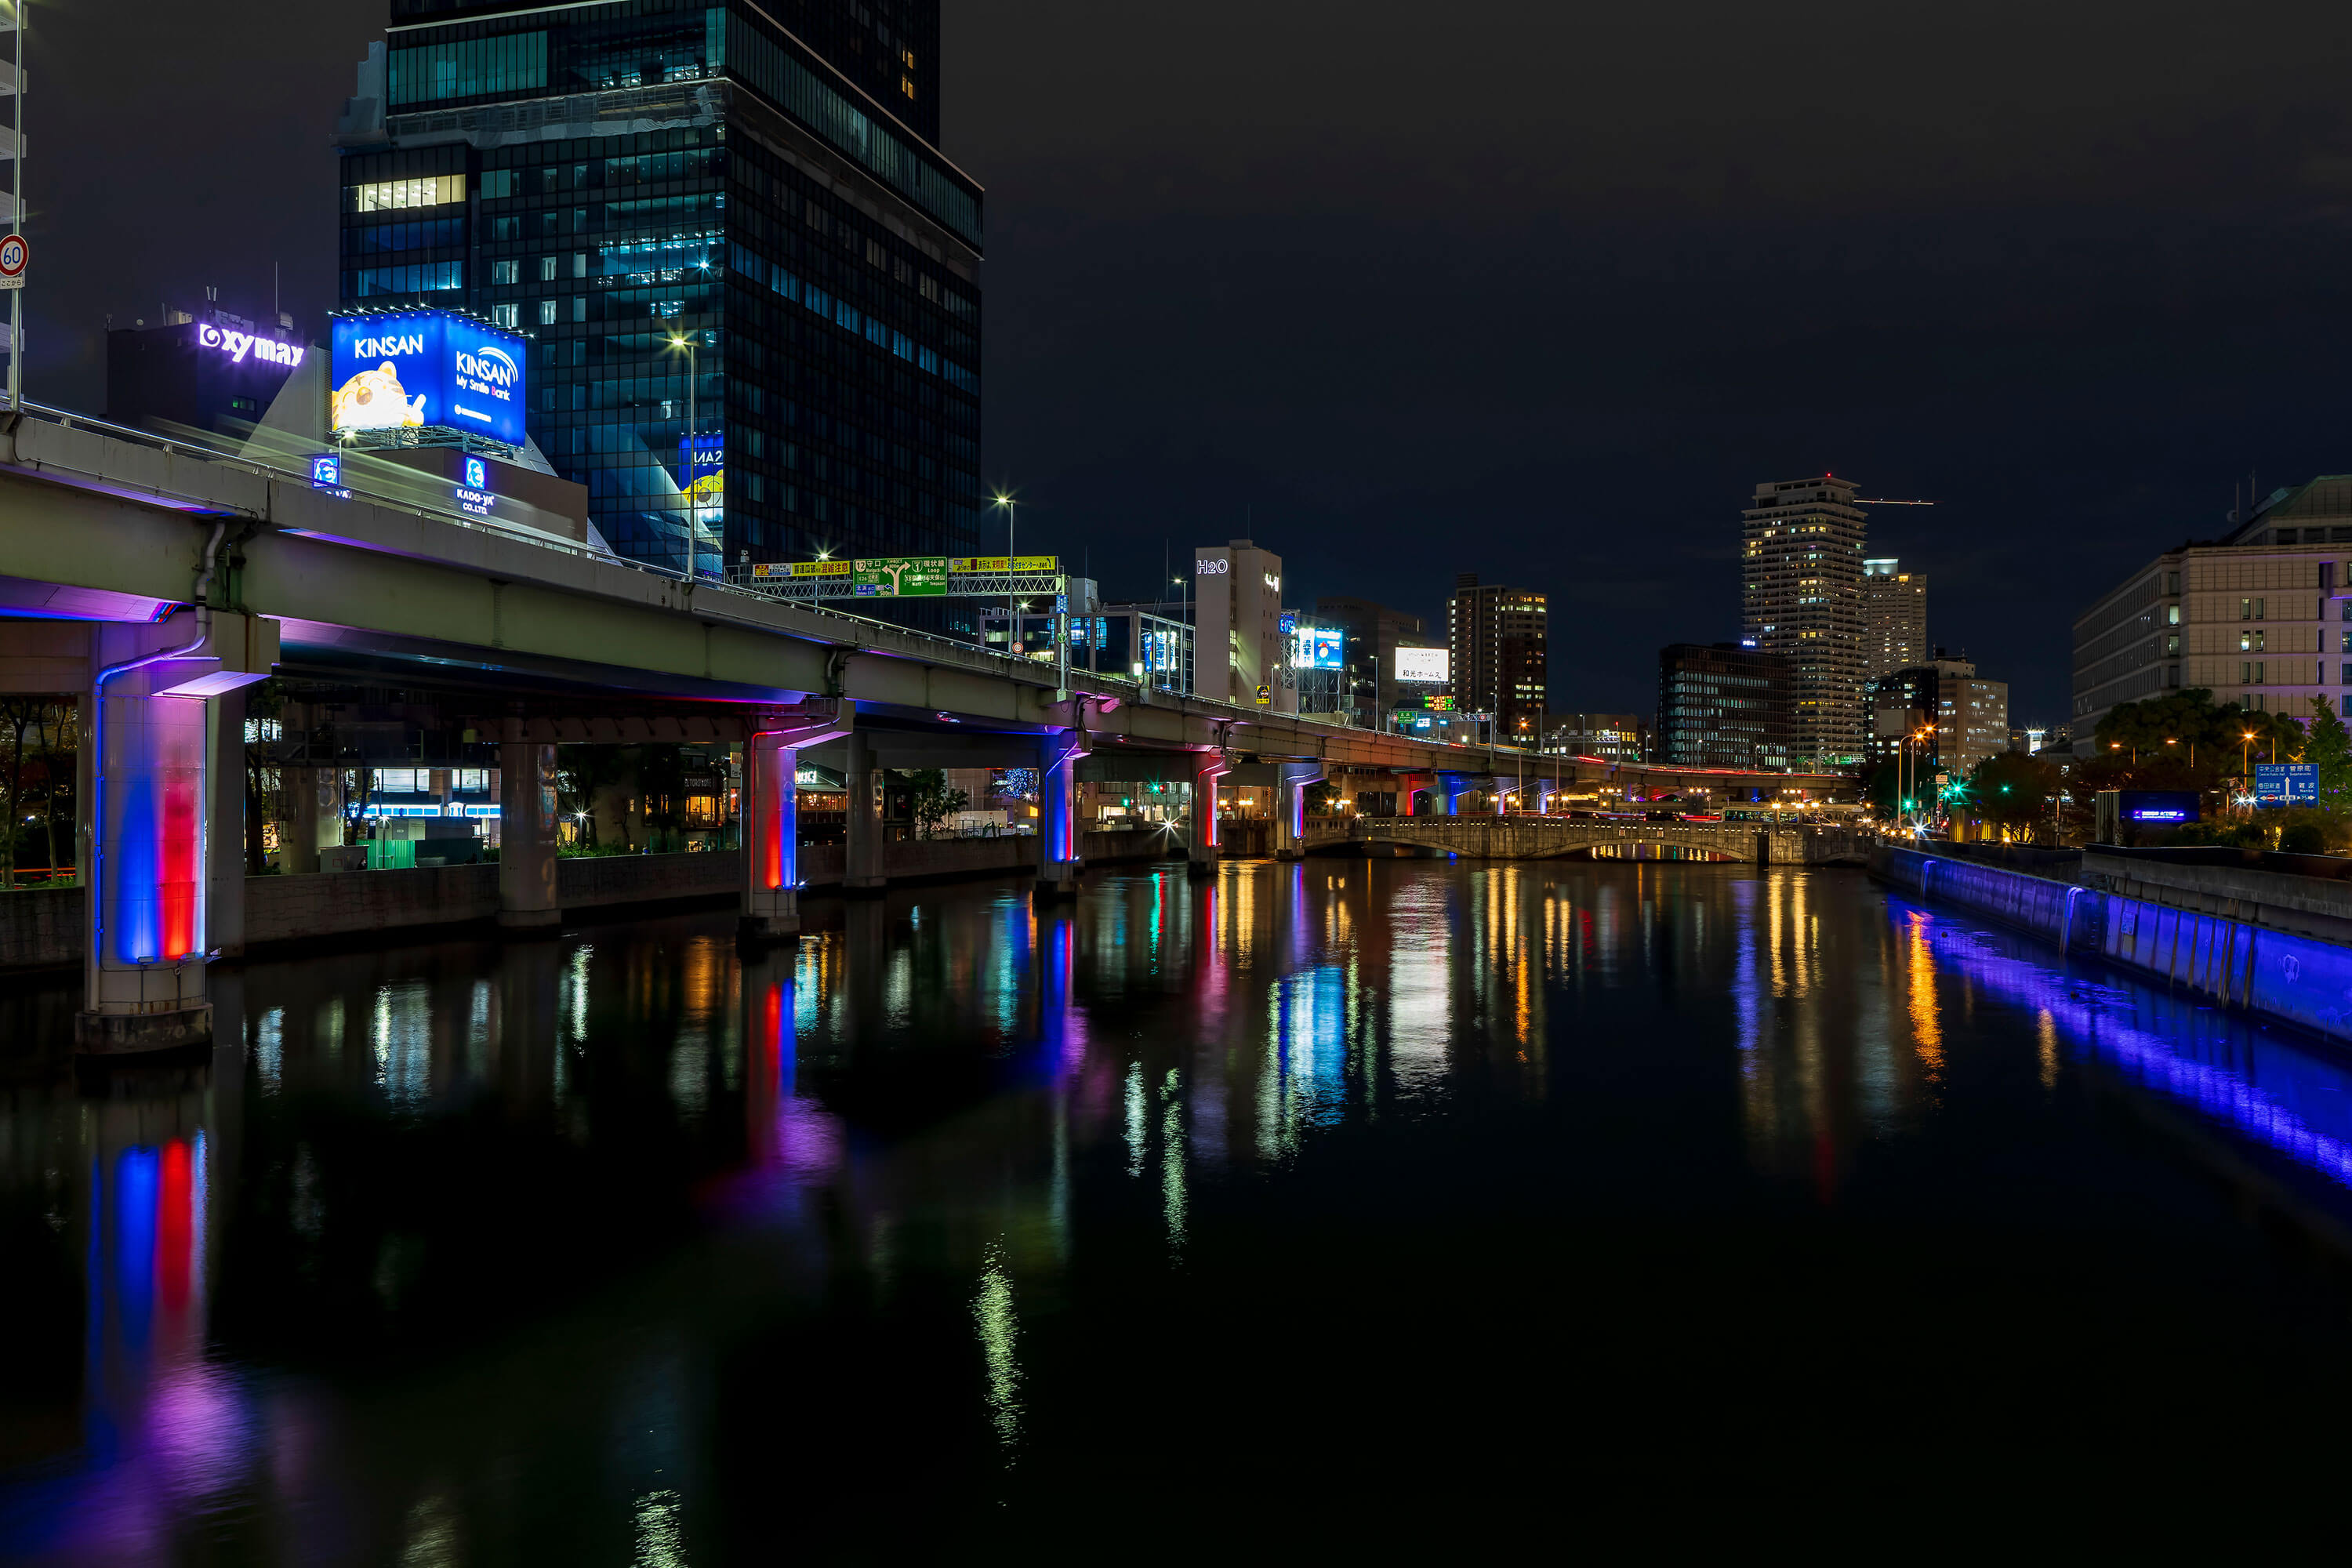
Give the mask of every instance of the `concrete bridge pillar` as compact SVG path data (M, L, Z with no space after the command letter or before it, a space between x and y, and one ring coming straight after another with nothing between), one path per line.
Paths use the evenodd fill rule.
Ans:
M1205 752L1193 753L1191 789L1192 832L1188 847L1188 878L1213 877L1219 851L1216 813L1217 782L1230 771L1222 752Z
M342 771L338 768L287 768L285 788L290 797L293 818L280 847L280 869L287 874L309 874L320 871L320 849L341 844Z
M80 820L87 879L84 1007L76 1019L77 1049L95 1053L139 1052L199 1043L212 1036L212 1012L206 984L208 861L207 757L211 719L203 697L163 694L200 668L194 661L132 662L189 643L194 623L176 618L165 626L99 626L89 632L90 681L82 704L90 727L81 749Z
M1034 895L1040 900L1076 897L1083 861L1078 852L1076 811L1076 761L1086 750L1080 731L1065 731L1045 737L1040 742L1039 767L1038 871Z
M1414 773L1404 773L1394 775L1398 793L1398 816L1411 817L1415 815L1414 797L1419 790L1428 786L1429 775Z
M1549 779L1529 780L1528 791L1534 803L1534 808L1538 814L1549 815L1551 802L1557 788L1555 782Z
M880 890L887 883L882 817L884 774L866 736L853 730L847 741L845 776L846 805L844 889L852 895Z
M1490 776L1487 782L1493 795L1493 815L1498 817L1505 816L1508 812L1506 799L1507 781L1498 775Z
M849 714L807 712L798 715L764 715L745 746L740 845L744 859L744 888L739 922L739 937L752 943L794 937L800 932L796 776L799 750L839 738L845 731Z
M207 900L208 950L223 958L242 958L245 949L245 893L247 829L244 729L246 703L242 689L223 693L210 700L210 749L205 766L209 788Z
M1437 786L1443 797L1443 815L1449 816L1459 816L1461 798L1469 792L1471 785L1470 775L1445 772L1437 776Z
M1297 860L1303 858L1305 795L1308 788L1322 778L1325 765L1318 762L1291 762L1279 765L1275 813L1274 850L1276 860Z
M551 932L561 922L562 911L558 889L556 750L552 744L507 739L500 745L501 773L499 926L514 933Z

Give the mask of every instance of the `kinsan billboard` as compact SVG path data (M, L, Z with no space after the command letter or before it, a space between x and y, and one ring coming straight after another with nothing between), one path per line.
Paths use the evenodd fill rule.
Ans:
M448 428L519 447L525 442L527 343L521 336L446 310L418 310L336 317L332 322L331 392L329 426L337 432L432 426Z
M1401 683L1442 685L1450 681L1450 651L1445 648L1399 647L1395 651L1395 679Z

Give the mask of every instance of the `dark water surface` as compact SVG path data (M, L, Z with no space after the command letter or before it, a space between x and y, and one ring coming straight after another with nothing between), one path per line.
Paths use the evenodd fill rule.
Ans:
M16 994L0 1150L0 1559L128 1563L629 1563L1300 1555L1513 1531L1771 1531L1874 1506L1948 1528L2001 1510L2147 1513L2248 1462L2273 1479L2345 1459L2352 1320L2337 1229L2352 1214L2352 1073L2335 1053L2152 991L1847 874L1717 867L1319 862L1093 876L1076 905L1034 911L1014 882L914 890L839 909L838 929L746 961L723 915L590 927L531 944L455 943L259 964L217 978L224 1044L209 1064L63 1080L36 1066L65 1016L55 993ZM2226 1494L2258 1521L2303 1490Z

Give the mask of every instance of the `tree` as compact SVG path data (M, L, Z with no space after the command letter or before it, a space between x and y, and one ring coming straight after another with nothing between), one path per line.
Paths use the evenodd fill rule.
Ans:
M1883 822L1894 822L1901 813L1899 792L1902 782L1902 769L1892 760L1878 763L1865 779L1863 798L1874 818Z
M950 787L943 770L934 768L916 771L910 776L910 808L919 838L935 837L937 826L967 808L969 803L968 792Z
M1984 759L1971 773L1967 792L1971 809L1981 819L2011 827L2032 826L2047 816L2051 799L2059 793L2064 778L2056 765L2020 752L2001 752Z
M2352 806L2352 733L2326 695L2311 698L2312 717L2307 727L2303 760L2317 766L2317 805L2328 813L2341 815Z
M1305 808L1307 815L1314 816L1329 815L1337 811L1340 798L1340 785L1325 779L1310 785L1305 793Z

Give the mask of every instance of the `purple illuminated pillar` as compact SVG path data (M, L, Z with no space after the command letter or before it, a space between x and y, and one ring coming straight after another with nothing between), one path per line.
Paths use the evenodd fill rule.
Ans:
M1076 847L1076 763L1082 752L1082 737L1072 731L1045 736L1040 746L1037 896L1041 898L1075 897L1082 862Z
M199 1042L211 1037L212 1018L206 986L207 818L205 791L209 713L203 697L159 695L188 674L188 665L174 660L124 670L83 693L91 728L82 749L81 817L89 846L85 1008L77 1017L77 1048L93 1052L143 1051ZM146 654L148 644L184 641L186 628L174 622L168 634L163 626L103 626L88 634L93 672Z
M1302 858L1305 831L1305 795L1308 788L1322 777L1324 767L1320 762L1292 762L1279 765L1274 850L1276 860L1295 860Z

